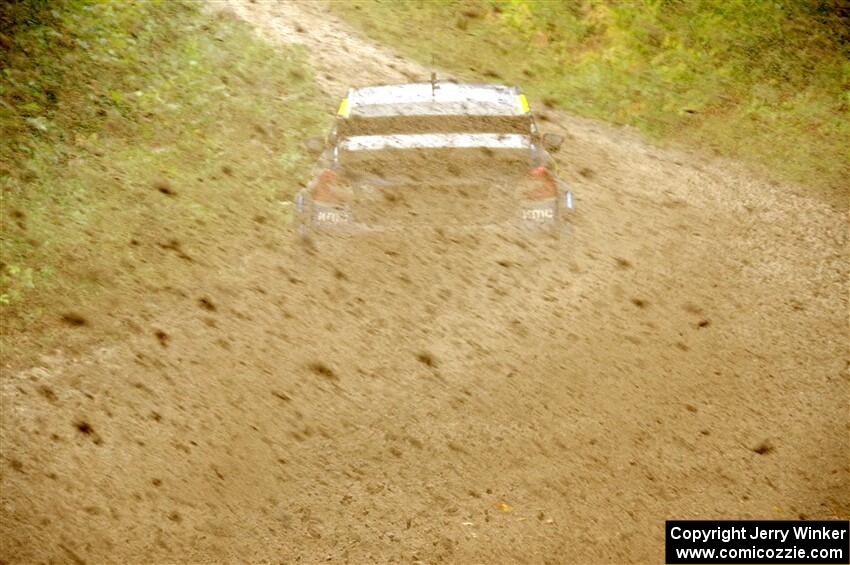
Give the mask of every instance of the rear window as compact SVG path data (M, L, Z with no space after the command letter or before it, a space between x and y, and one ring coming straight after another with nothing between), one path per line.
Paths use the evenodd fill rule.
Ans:
M528 114L517 116L426 116L352 117L339 121L337 125L337 136L342 137L369 135L382 135L428 133L489 133L529 135L533 133L533 122Z
M476 178L480 179L509 177L526 174L530 166L529 150L476 148L462 149L453 149L394 149L374 151L344 151L340 153L340 163L345 176L354 180L364 180L369 178L394 179L404 179L412 182L440 179Z

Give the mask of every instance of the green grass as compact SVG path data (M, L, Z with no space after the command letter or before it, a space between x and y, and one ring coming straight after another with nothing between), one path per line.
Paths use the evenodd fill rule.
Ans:
M25 334L38 331L68 309L86 311L110 298L142 296L151 285L178 283L192 274L162 258L175 255L174 242L198 255L213 253L220 243L252 232L258 222L286 225L285 207L279 202L289 199L305 176L311 159L302 148L306 137L322 131L328 120L301 50L276 50L255 36L251 29L228 14L202 13L200 3L176 1L115 2L26 0L0 8L0 179L2 218L0 249L0 304L5 352Z
M334 10L370 36L423 63L492 81L519 84L537 100L578 114L636 127L653 140L682 141L718 154L744 160L778 177L802 183L826 200L846 208L850 125L847 112L850 95L850 21L838 2L824 1L793 2L644 0L632 2L601 0L551 2L523 0L449 0L384 2L369 0L328 3Z

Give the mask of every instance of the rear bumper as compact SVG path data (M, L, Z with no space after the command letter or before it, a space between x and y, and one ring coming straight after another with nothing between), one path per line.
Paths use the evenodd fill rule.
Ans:
M460 224L422 223L395 223L387 224L358 222L355 214L349 207L341 205L327 205L314 202L306 202L301 192L296 198L296 211L300 230L340 234L364 232L389 232L429 230L439 229L450 231L501 231L514 229L529 232L556 232L569 231L569 222L574 203L572 192L564 192L559 197L541 201L520 201L512 217L502 221Z

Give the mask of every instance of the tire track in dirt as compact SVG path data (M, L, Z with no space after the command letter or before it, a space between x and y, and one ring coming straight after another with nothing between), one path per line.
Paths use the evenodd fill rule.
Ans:
M215 255L205 276L131 322L139 327L137 337L76 359L45 357L42 365L3 379L0 558L8 563L44 560L243 562L247 561L660 562L664 518L806 518L847 516L847 215L799 194L805 189L770 185L732 164L648 145L628 131L552 112L543 126L569 136L558 160L579 198L580 211L571 250L506 236L424 234L326 243L314 254L268 226L229 263ZM275 41L297 41L307 46L323 84L335 98L349 85L404 80L424 70L360 38L316 3L233 2L223 3Z

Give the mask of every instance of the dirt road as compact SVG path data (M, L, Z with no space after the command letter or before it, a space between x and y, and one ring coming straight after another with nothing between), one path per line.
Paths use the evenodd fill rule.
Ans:
M257 231L230 260L220 259L166 303L140 296L136 338L76 357L52 353L38 366L3 378L0 562L458 562L662 562L664 519L848 517L847 214L806 196L805 188L769 184L733 164L646 144L627 131L549 111L541 126L569 137L558 158L581 207L571 250L507 237L437 234L337 243L317 254L292 244L288 235ZM335 97L350 86L428 76L425 70L364 41L317 5L233 1L226 5L273 40L305 44L324 86Z

